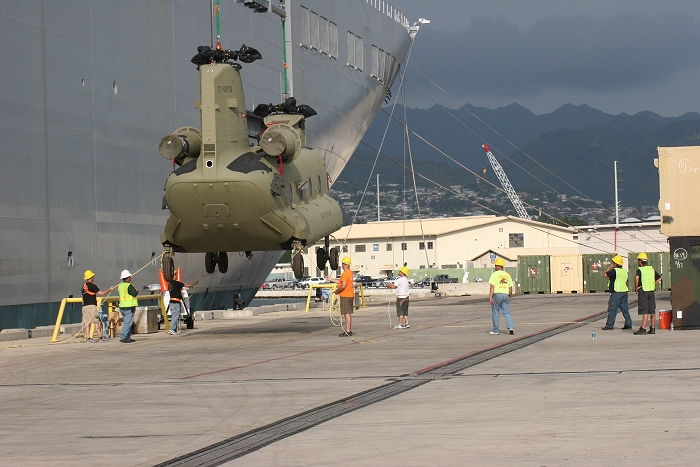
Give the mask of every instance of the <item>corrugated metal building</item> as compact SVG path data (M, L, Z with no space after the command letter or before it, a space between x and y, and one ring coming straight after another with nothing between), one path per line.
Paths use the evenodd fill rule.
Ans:
M504 258L507 267L516 266L518 255L577 254L576 233L571 229L509 216L476 216L470 217L401 220L374 222L344 227L332 235L343 247L341 256L349 255L353 262L353 269L367 275L382 275L389 271L394 271L406 263L410 269L447 269L490 268L497 257Z
M668 238L660 233L661 221L647 221L645 222L631 222L617 224L584 226L578 227L579 231L578 235L579 249L578 253L584 254L617 253L623 256L624 262L623 266L628 269L627 257L630 252L669 252Z

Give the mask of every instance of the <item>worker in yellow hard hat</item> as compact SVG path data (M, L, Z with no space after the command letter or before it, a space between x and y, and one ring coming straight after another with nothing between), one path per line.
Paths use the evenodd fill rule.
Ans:
M510 335L514 335L514 325L510 310L510 306L512 295L513 282L510 274L504 271L505 261L501 258L497 258L494 263L495 270L492 274L489 280L490 288L489 299L492 309L492 329L488 334L497 335L500 333L499 328L499 319L500 321L499 311L504 315L505 321Z
M398 329L411 328L408 319L409 295L409 281L407 277L409 271L407 267L404 266L399 269L399 277L396 281L387 283L386 286L391 289L396 289L396 310L398 318L398 324L393 326L394 329Z
M328 281L340 284L333 293L339 295L340 299L340 307L341 313L345 318L345 326L339 336L344 337L353 335L352 328L352 315L354 307L354 286L353 275L350 269L351 261L350 257L347 256L342 259L341 263L343 271L339 279L332 278L328 276L325 277Z
M94 283L95 273L88 269L84 273L84 283L82 287L82 322L86 341L91 343L104 341L105 337L103 333L103 327L98 315L97 304L97 296L105 296L113 291L116 287L112 287L102 292L99 287ZM94 323L98 336L98 340L93 340L90 328Z
M648 255L642 251L637 257L637 262L638 268L635 275L635 289L638 295L638 314L642 316L642 323L640 329L634 332L635 335L655 334L655 315L656 311L655 300L655 288L657 283L661 282L662 277L652 266L648 265ZM647 322L650 322L650 330L646 331Z
M629 312L628 299L628 273L623 267L623 257L617 254L611 258L611 263L603 273L609 280L609 290L608 315L606 323L602 330L613 330L618 309L622 312L625 322L623 330L632 328L632 320Z

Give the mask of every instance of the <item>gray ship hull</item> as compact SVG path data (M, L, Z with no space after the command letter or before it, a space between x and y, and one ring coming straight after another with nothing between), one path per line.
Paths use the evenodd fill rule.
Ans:
M151 260L161 254L160 233L169 213L160 208L165 178L174 167L158 155L157 145L161 138L180 126L199 126L199 114L193 104L198 97L198 74L190 60L199 45L211 45L213 28L209 1L148 1L20 2L0 0L0 57L5 66L0 79L0 158L3 167L0 177L0 329L53 324L61 298L78 296L84 269L96 271L96 283L104 289L118 282L120 270L140 271L133 278L138 287L157 282L159 262ZM287 1L287 64L291 67L287 86L299 103L310 105L319 113L307 125L308 143L325 154L330 179L335 180L345 166L380 107L410 45L406 19L384 2L373 0L334 1ZM228 2L221 5L221 43L232 49L245 44L259 49L264 59L242 69L248 111L259 103L280 103L284 89L284 41L281 19L272 13L255 13L240 4ZM202 254L176 255L176 266L182 267L185 281L200 280L191 300L194 309L231 307L236 292L249 303L282 252L254 252L252 259L231 252L228 274L205 274ZM75 306L65 315L64 322L80 321L80 307ZM337 45L326 43L328 24L337 29ZM349 45L351 38L362 52L352 56Z

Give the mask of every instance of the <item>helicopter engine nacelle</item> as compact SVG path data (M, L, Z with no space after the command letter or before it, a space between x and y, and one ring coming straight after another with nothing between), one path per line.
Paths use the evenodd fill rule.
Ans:
M260 142L261 147L266 154L273 157L282 157L283 162L291 162L298 156L305 141L303 129L299 127L305 119L300 115L283 115L274 115L265 117L264 122L268 128L264 131L261 137Z
M166 159L175 161L180 166L187 161L188 158L195 159L199 156L202 142L201 139L201 133L198 129L191 127L183 127L176 130L173 134L163 137L159 145L159 153Z

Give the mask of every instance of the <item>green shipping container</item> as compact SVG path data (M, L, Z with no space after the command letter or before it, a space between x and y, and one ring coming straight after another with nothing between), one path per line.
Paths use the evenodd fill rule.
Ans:
M550 270L550 255L530 255L522 256L518 255L517 282L517 293L522 294L547 293L551 293Z
M671 299L672 315L672 323L676 329L686 328L691 329L700 329L700 269L698 265L700 261L700 237L669 237L670 248L673 260L671 267L673 279Z
M629 276L629 284L630 290L634 290L634 278L638 269L637 260L638 252L634 252L628 254ZM655 271L663 276L663 272L662 253L658 252L647 252L648 260L648 265L653 267ZM662 284L660 283L656 285L655 291L662 291Z
M615 254L583 254L584 282L584 292L608 292L609 281L603 273L611 263L611 259Z
M660 272L662 275L661 290L671 290L672 278L672 273L671 252L662 252L661 255L661 267L662 271Z

